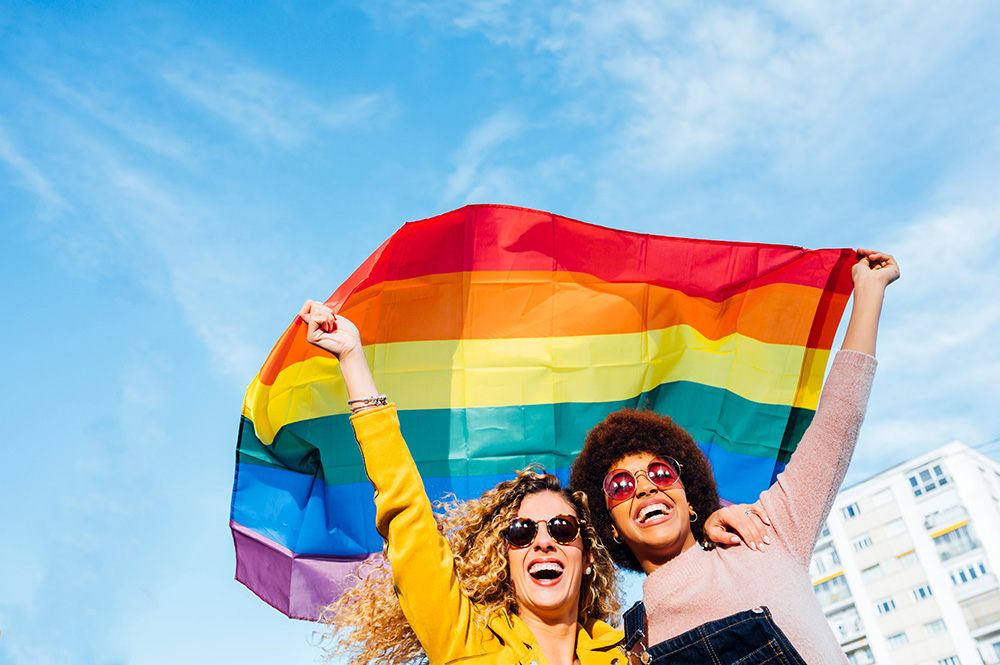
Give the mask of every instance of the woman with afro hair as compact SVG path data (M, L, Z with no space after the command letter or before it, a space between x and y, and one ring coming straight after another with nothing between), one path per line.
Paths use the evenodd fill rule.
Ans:
M705 516L716 508L719 498L711 466L689 433L665 416L628 409L611 414L588 434L584 448L571 469L570 488L587 494L596 531L619 566L646 574L643 600L625 614L626 646L643 665L762 663L848 663L814 595L808 569L814 545L846 473L864 415L876 364L874 356L877 329L886 287L900 276L898 266L891 255L861 249L853 269L854 303L843 345L834 361L813 420L784 471L747 514L767 515L767 529L741 546L722 548L696 547L704 538Z

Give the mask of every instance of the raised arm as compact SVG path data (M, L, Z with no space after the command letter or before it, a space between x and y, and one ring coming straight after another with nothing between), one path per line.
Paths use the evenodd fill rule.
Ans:
M841 351L837 355L825 384L815 416L785 470L778 476L774 485L762 494L760 502L770 517L778 539L804 561L808 561L819 532L846 474L864 416L876 364L874 357L878 324L886 287L899 277L899 268L891 255L859 248L859 259L851 271L854 284L854 303Z
M475 628L472 603L463 592L455 574L452 554L445 539L439 534L430 503L415 464L401 435L395 406L374 406L364 401L377 395L376 385L366 361L357 328L347 319L335 316L328 307L308 300L299 315L308 325L307 340L338 357L350 401L363 400L353 404L352 424L364 459L367 474L375 489L376 528L386 541L386 555L392 567L394 587L405 615L432 663L448 662L468 652Z
M842 346L843 350L857 351L871 356L875 356L877 331L886 287L897 279L900 273L897 263L891 255L864 249L858 249L859 260L852 269L852 276L854 283L854 303L851 316Z
M376 385L366 360L358 329L354 324L344 317L336 317L330 308L323 304L308 299L300 310L299 316L307 325L307 340L338 358L350 401L361 400L377 395Z

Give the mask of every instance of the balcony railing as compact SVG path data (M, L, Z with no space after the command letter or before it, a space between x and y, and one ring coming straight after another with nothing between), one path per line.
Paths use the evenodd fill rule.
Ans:
M926 516L924 520L924 525L927 530L934 531L947 526L969 520L969 515L968 510L963 506L957 505L940 512Z
M840 644L843 645L865 635L865 631L864 626L859 617L855 617L839 623L835 627L835 631L838 637Z

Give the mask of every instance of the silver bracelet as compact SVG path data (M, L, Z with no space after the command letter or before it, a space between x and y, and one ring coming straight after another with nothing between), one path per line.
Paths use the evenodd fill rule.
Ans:
M348 404L353 411L360 408L379 406L384 406L388 404L387 395L381 394L359 399L348 400Z

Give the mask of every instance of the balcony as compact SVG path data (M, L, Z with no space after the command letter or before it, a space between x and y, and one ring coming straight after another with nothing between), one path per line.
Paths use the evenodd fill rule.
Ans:
M992 632L987 628L1000 623L1000 590L994 589L977 596L960 601L959 604L967 624L974 633L979 633L982 628L984 633Z
M980 543L975 539L967 522L960 522L954 526L945 528L931 535L942 562L953 558L980 547Z
M852 600L851 589L847 585L843 572L839 572L823 581L813 585L813 589L816 593L816 599L824 610L829 610L830 606Z
M951 525L968 521L969 517L969 513L965 507L961 505L956 505L943 511L927 515L924 519L924 527L930 531L936 531Z
M865 629L863 624L858 616L854 616L843 621L838 621L836 625L832 626L840 644L842 647L847 644L865 636Z

